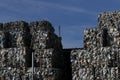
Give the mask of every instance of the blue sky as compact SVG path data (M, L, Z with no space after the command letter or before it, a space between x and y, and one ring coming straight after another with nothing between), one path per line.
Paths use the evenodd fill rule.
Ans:
M0 0L0 22L8 22L18 20L23 20L28 22L33 21L46 20L50 21L56 30L56 34L58 34L58 26L60 25L61 27L62 41L64 48L76 48L83 47L83 31L86 27L87 28L97 27L97 22L98 16L101 12L119 10L120 8L120 0Z

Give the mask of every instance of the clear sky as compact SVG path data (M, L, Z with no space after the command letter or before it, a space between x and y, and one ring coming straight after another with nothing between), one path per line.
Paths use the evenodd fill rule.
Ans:
M21 20L29 22L33 21L46 20L50 21L54 27L56 31L56 34L58 34L58 26L60 25L61 27L62 41L64 48L76 48L83 47L83 31L86 27L87 28L97 27L97 21L99 13L107 11L111 11L118 10L120 9L120 0L0 0L0 22L8 22L17 20Z

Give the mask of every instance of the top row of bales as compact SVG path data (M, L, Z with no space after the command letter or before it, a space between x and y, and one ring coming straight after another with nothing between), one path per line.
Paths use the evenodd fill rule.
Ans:
M60 48L58 47L62 48L61 42L60 38L53 32L55 31L51 23L47 21L38 21L29 23L22 21L16 21L14 22L4 23L2 24L1 22L0 27L0 48L18 47L22 46L29 47L34 49L34 48ZM55 47L56 45L57 44L58 44L57 47Z
M28 23L24 21L15 21L15 22L1 23L0 24L0 30L3 31L7 32L10 31L17 32L22 31L26 31L30 29L32 30L30 31L38 31L36 30L49 31L54 32L55 31L51 23L47 21L40 21L32 22Z
M84 46L86 49L98 47L103 47L114 46L118 47L116 46L120 46L120 13L119 11L116 11L112 12L105 12L100 14L98 18L98 26L97 28L87 29L84 30Z

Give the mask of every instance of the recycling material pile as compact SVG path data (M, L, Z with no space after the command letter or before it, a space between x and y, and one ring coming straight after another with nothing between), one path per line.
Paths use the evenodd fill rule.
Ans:
M37 49L36 51L35 49L34 56L35 60L34 58L35 62L35 63L37 67L46 68L52 68L52 59L53 49L48 49L40 50L42 49Z
M100 47L102 46L102 31L97 28L92 28L94 29L88 29L84 30L84 44L85 48L89 48Z
M36 68L38 67L34 68L34 79L43 80L62 80L61 77L62 73L61 69L57 69L51 68L48 69L44 68ZM28 80L31 80L32 76L32 69L30 68L28 68L26 73L26 77L28 77Z
M54 29L51 24L52 23L49 23L45 21L40 21L42 22L31 22L30 25L32 37L32 42L33 46L32 44L33 48L33 49L37 49L52 48L60 48L61 46L60 40L59 39L54 33Z
M12 48L4 49L0 50L0 62L1 62L0 66L1 68L8 67L13 67L11 68L18 67L25 67L26 61L25 56L27 55L26 52L26 48L22 47L23 48Z
M6 67L3 69L0 68L0 80L28 80L26 77L28 76L25 76L26 70L25 72L25 68L19 67L15 68L7 67L6 69Z
M120 80L120 45L120 14L119 10L118 12L114 11L116 12L107 12L100 14L98 20L99 20L98 27L99 28L87 29L84 32L84 48L79 50L77 49L72 51L71 54L72 72L72 79L75 80Z
M36 75L41 76L43 80L55 80L60 76L62 72L59 68L53 68L53 62L52 62L54 50L52 49L36 49L34 53L34 58L35 68L36 66L35 70L35 74L36 74L35 77L38 77ZM32 71L28 71L29 75L32 75ZM55 77L56 79L54 79Z
M29 51L24 48L9 48L7 49L2 49L0 53L1 53L0 56L0 75L1 79L6 80L10 80L14 79L15 80L19 79L26 80L31 80L32 78L32 68L28 68L26 64L29 64L25 62L28 62L26 58L26 56L27 56L27 52L30 53ZM52 65L52 57L53 49L48 49L40 50L41 49L34 51L34 62L35 66L34 73L34 77L35 79L50 80L61 80L62 70L57 68L53 68ZM31 57L27 57L28 58L29 58Z
M120 59L120 48L117 47L117 48L110 47L106 48L108 47L104 48L106 47L102 47L98 49L97 48L93 50L74 50L71 54L72 69L73 75L73 80L76 80L77 78L80 79L78 78L82 79L83 77L87 78L87 80L91 77L91 79L89 80L93 80L93 77L95 80L98 76L101 80L102 78L105 79L109 79L109 78L111 79L115 77L117 80L118 78L118 70ZM111 72L114 68L115 70L116 75L114 76L113 76L114 71L112 72ZM103 78L102 76L105 76L105 74L109 75ZM86 71L84 72L82 74L82 71ZM101 76L98 75L102 74L101 75ZM109 72L111 73L106 73ZM100 71L99 69L100 67ZM110 68L110 72L109 70Z
M108 32L108 36L111 37L109 39L111 40L110 44L114 46L117 46L115 45L120 46L120 12L119 11L115 11L113 12L106 12L102 14L100 14L98 19L99 21L99 23L98 24L100 29L105 28L107 28Z
M98 18L98 24L99 28L102 28L100 29L105 28L106 28L110 30L113 29L111 30L116 31L116 28L119 32L120 28L120 11L115 11L111 12L105 12L100 14Z
M75 80L119 80L118 76L117 78L118 72L118 68L116 67L109 68L105 67L104 68L98 67L96 68L79 68L78 71L74 72L74 75L72 79Z
M53 63L52 59L54 58L53 54L57 54L58 51L59 53L59 49L61 49L62 48L61 43L57 35L55 35L54 30L54 29L51 24L52 23L50 23L46 21L43 21L39 22L32 22L29 24L30 28L30 32L32 36L32 42L31 40L32 45L32 49L34 50L33 54L34 52L34 59L35 67L39 68L41 68L35 71L35 73L37 73L36 71L40 71L42 73L39 76L41 75L43 78L43 80L54 80L53 78L57 77L54 75L55 74L58 73L58 74L62 72L58 70L60 69L58 68L57 67L58 71L56 73L56 71L52 71L54 67L53 68ZM57 49L57 52L55 53L54 53L56 49ZM56 78L59 80L61 80L58 77ZM57 59L56 60L56 61L60 59L59 58ZM54 72L54 73L53 75L53 73Z
M99 29L98 27L97 29L95 28L91 29L86 29L84 32L84 47L87 49L92 48L90 49L97 47L101 47L105 45L112 46L116 47L120 45L120 32L116 29L114 32L113 29L109 30L109 29L104 28L100 30ZM107 42L104 42L105 39ZM105 31L106 29L107 31L108 32Z
M0 75L2 76L0 76L1 78L0 79L3 80L32 80L32 68L28 68L26 69L20 67L16 68L12 68L11 67L7 68L1 69L1 71ZM43 68L45 69L39 68L34 68L34 79L37 80L62 80L61 77L62 73L60 69L56 69L50 68L52 69L47 69ZM1 73L3 73L2 75Z
M53 53L57 55L58 51L62 49L62 46L60 38L54 33L54 29L51 24L47 21L43 21L27 23L23 21L15 21L17 22L12 22L1 24L0 25L0 80L31 80L32 78L32 72L31 68L32 64L32 52L34 55L34 69L35 67L34 74L34 78L40 80L61 80L60 76L62 71L62 70L58 68L55 68L51 65L53 65L52 58L56 59L58 58L54 58ZM56 53L54 52L57 51Z
M30 34L26 34L30 31L27 30L29 29L26 22L21 21L17 21L15 22L11 22L3 24L3 29L5 36L5 45L7 48L12 47L19 47L26 46L27 47L28 46L25 40L27 40L29 41L31 39L28 37L30 37ZM27 38L29 38L29 40L28 40Z
M12 80L12 79L16 80L20 77L18 76L23 76L24 73L25 75L26 65L26 54L27 56L26 51L27 51L25 47L21 47L23 48L13 48L1 49L0 52L0 76L2 80Z
M19 21L6 23L0 23L0 80L32 80L32 74L35 80L66 80L68 76L70 77L71 75L68 75L67 72L71 72L67 69L71 67L67 64L71 64L72 71L72 79L75 80L120 80L120 27L120 13L119 11L115 11L113 12L105 12L99 15L98 22L98 28L88 29L87 28L84 32L84 48L73 50L72 51L70 55L71 55L71 63L68 62L70 61L65 59L70 59L69 55L69 51L65 51L62 49L61 38L56 35L51 23L47 21L39 21L28 23L23 21ZM32 73L32 53L34 57L34 73L33 75Z

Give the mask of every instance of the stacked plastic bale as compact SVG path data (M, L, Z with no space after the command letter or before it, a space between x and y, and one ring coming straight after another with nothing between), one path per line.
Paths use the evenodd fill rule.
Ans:
M115 28L114 30L113 28L104 28L102 29L102 35L103 35L103 47L105 47L105 46L115 46L115 47L120 46L120 32ZM105 43L104 40L106 40ZM105 44L106 44L106 45ZM105 45L105 46L104 46Z
M42 69L38 67L35 67L34 70L35 74L34 72L34 79L37 80L62 80L62 75L61 77L62 73L59 72L62 70L58 69L51 69L53 68L46 69ZM26 74L25 74L28 79L29 80L33 79L32 78L32 68L28 68Z
M109 46L112 46L117 47L118 46L119 48L120 44L120 11L114 11L112 12L105 12L100 14L98 20L98 24L100 29L105 30L106 29L108 37L107 35L107 37L109 41ZM120 67L118 64L118 71L119 73L117 74L120 74ZM117 57L119 57L118 55ZM119 76L120 78L120 75Z
M35 67L46 68L46 69L51 68L61 68L62 67L61 64L63 64L59 61L59 57L61 57L59 52L58 52L52 48L48 49L37 49L33 52L34 56ZM58 55L58 56L57 57L57 55Z
M42 76L43 78L43 80L47 80L51 78L55 78L55 80L61 80L60 73L61 75L61 69L59 68L53 67L53 62L55 65L55 67L58 63L60 58L60 51L62 48L62 46L60 38L54 33L54 29L51 24L47 21L35 22L29 24L31 25L28 25L28 23L21 21L15 21L17 22L13 22L2 24L4 25L0 24L0 25L1 35L1 40L3 40L5 45L1 45L1 48L6 48L0 50L1 52L1 56L0 54L1 59L0 63L1 69L0 68L1 73L0 77L6 80L7 78L9 79L13 79L18 80L16 79L28 80L28 77L30 80L32 75L33 74L29 75L25 72L28 71L29 73L28 67L31 67L32 57L32 51L34 55L34 62L35 70L37 68L35 67L40 68L36 70L34 72L34 73L41 72L38 76ZM54 59L56 63L57 61L57 64L56 65L53 61ZM59 53L59 55L58 55L57 53ZM57 77L55 76L56 74L57 76ZM35 26L36 24L36 28ZM1 43L3 44L3 42ZM39 77L38 79L40 79ZM3 47L4 46L6 47ZM56 56L57 54L57 57ZM60 64L61 66L61 63ZM5 67L7 68L4 68ZM52 73L54 74L51 74ZM58 57L59 56L59 58Z
M81 50L74 50L71 52L71 56L72 70L72 80L93 80L94 78L93 70L92 66L90 67L87 61L87 57L84 55L89 55L89 52L85 51L87 50L83 50L79 49Z
M5 32L6 42L6 46L7 48L12 47L22 47L23 46L28 47L29 46L27 42L31 41L30 40L30 34L27 33L29 33L29 29L27 23L22 21L18 21L14 22L11 22L3 24L3 29L4 27L3 31Z
M43 68L52 68L52 59L53 49L36 49L34 53L35 66Z
M107 67L96 67L95 70L95 80L119 80L120 78L117 76L119 76L118 73L118 67L109 67L105 66Z
M53 67L52 68L52 63L53 51L55 50L51 49L36 49L33 54L34 54L34 59L35 69L38 69L34 71L34 73L38 73L38 71L41 73L38 74L37 75L41 76L43 80L51 80L55 77L52 71ZM33 71L29 71L29 73L31 72ZM29 75L31 75L30 73ZM37 77L36 75L35 77Z
M103 41L102 35L102 31L101 30L97 28L92 28L94 29L88 29L84 30L84 46L87 50L88 48L101 47L102 45L102 39Z
M40 21L38 22L32 22L29 24L31 29L32 38L32 42L33 46L32 44L33 49L43 49L48 48L46 49L51 48L61 48L61 42L57 36L56 34L55 36L54 29L51 24L50 22L46 21Z
M111 12L105 12L100 14L98 20L98 22L99 28L107 27L105 28L115 29L115 28L119 30L120 24L120 11L115 11Z
M115 11L111 12L105 12L100 14L98 20L98 24L100 29L107 29L109 40L110 38L110 45L115 46L120 46L120 12L118 11Z
M52 65L54 64L53 59L54 58L57 62L57 64L59 64L58 62L60 58L56 58L56 56L54 56L55 54L58 55L57 53L59 53L59 50L62 49L61 42L59 39L59 37L54 33L54 29L51 24L52 23L50 23L47 21L42 21L38 22L32 22L29 24L30 28L31 32L30 30L32 36L32 40L31 44L32 44L31 46L34 51L33 54L34 52L34 59L35 69L36 67L40 68L41 75L43 78L43 80L47 80L48 79L56 77L53 75L49 75L50 73L48 72L52 70L51 69L58 73L61 73L61 69L57 68L56 68ZM57 78L58 80L62 78ZM58 52L55 52L56 51Z
M108 66L101 68L103 67L96 67L95 70L95 80L119 80L118 75L118 67L106 67Z
M120 39L119 35L120 37L120 31L119 33L120 29L120 12L114 11L116 12L108 12L102 13L99 15L98 22L98 28L94 29L86 29L84 32L85 36L84 34L84 42L85 48L101 47L104 46L104 47L107 46L119 46L120 44Z
M77 72L77 74L76 72L72 79L73 80L94 80L93 72L92 68L79 68Z
M24 78L25 70L24 70L21 68L14 68L8 67L10 68L6 68L2 69L1 73L3 74L0 74L0 79L3 80L28 80Z
M58 80L62 80L63 77L61 77L62 73L62 69L60 68L56 68L52 65L54 64L53 58L55 58L55 59L57 62L55 65L59 64L59 62L58 64L59 57L58 59L54 57L56 56L53 55L57 53L53 50L55 49L50 48L52 49L37 49L33 52L34 56L34 63L35 69L38 69L33 72L36 73L40 72L40 73L35 75L35 74L34 73L35 77L38 77L36 75L41 76L43 80L55 80L53 79ZM31 71L28 72L31 73ZM61 64L60 62L60 66ZM30 73L29 75L31 75Z
M111 46L112 44L110 43L113 43L113 39L112 41L113 35L114 37L119 35L119 33L116 33L114 36L112 32L111 34L108 30L109 29L104 28L102 29L98 28L94 28L92 29L86 29L84 32L84 48L87 49L93 49L97 47L97 48L102 47Z
M80 79L84 80L84 77L87 80L105 79L111 79L116 80L114 79L119 79L118 70L119 70L120 54L119 56L120 48L118 47L99 47L101 48L96 48L85 50L73 50L71 54L72 71L73 80L80 80ZM81 75L83 76L81 78L80 75ZM86 73L89 72L91 73ZM85 74L83 75L81 74ZM87 72L84 72L85 71Z
M2 27L0 27L1 32L1 40L2 38L4 42L4 49L2 49L0 50L1 60L1 71L4 73L1 73L1 78L5 78L3 79L7 80L6 78L14 79L16 80L16 76L20 76L19 77L23 76L24 73L24 76L26 72L25 71L28 66L30 66L31 62L31 49L29 48L30 46L30 38L29 29L27 23L22 21L18 21L14 22L4 23ZM2 34L3 31L4 34Z
M93 53L96 53L96 56L92 55L96 58L93 58L93 61L97 62L95 63L97 64L93 63L95 64L92 63L95 69L95 79L107 79L118 80L118 71L119 65L118 67L119 61L120 56L119 58L118 55L119 57L119 50L120 52L119 47L102 47L98 49ZM113 71L111 70L116 69Z
M25 75L26 71L26 69L28 62L25 60L29 57L25 57L30 53L31 53L27 48L23 47L19 48L13 48L1 49L0 52L0 57L1 55L0 62L1 60L0 64L0 68L1 66L0 71L1 71L0 76L2 78L4 78L4 80L8 80L5 78L10 78L10 80L13 79L18 80L15 78L21 78Z

